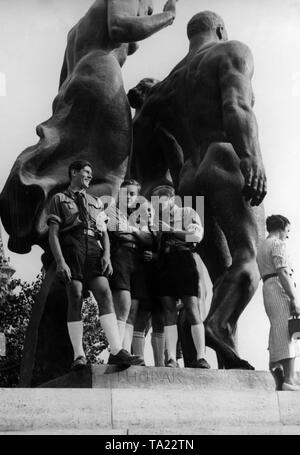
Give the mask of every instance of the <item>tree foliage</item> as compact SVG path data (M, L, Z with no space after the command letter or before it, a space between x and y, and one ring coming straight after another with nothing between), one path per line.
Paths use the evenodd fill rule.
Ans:
M7 283L5 282L0 284L0 332L4 333L6 340L6 355L0 358L0 386L5 387L17 385L19 378L19 370L26 331L31 311L35 296L38 291L40 284L40 276L34 283L30 284L26 282L24 284L19 280L12 280Z
M19 374L25 337L31 311L42 282L42 275L38 275L35 281L30 283L17 280L13 280L0 283L0 332L5 333L6 343L6 355L0 358L0 387L13 387L18 385L19 381ZM84 301L82 313L84 328L84 334L83 341L88 363L101 363L99 356L103 349L107 348L107 341L100 324L99 316L97 306L93 299L90 297Z
M93 298L90 297L84 300L82 312L82 316L84 328L83 341L84 348L88 362L92 364L102 363L100 356L101 352L108 347L108 343L101 326L100 321L98 308L97 304Z

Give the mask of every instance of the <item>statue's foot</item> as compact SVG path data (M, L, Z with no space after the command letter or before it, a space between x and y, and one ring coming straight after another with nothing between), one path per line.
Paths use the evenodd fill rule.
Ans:
M227 363L227 366L225 363L225 368L228 369L238 369L251 370L255 370L255 369L250 363L245 360L238 358L237 360L233 361L233 362L229 360Z
M209 346L218 352L220 352L220 357L223 357L223 347L226 351L225 358L230 351L232 354L238 356L235 352L234 346L231 339L227 335L224 329L220 329L218 325L213 322L208 322L206 319L205 324L205 330L207 341Z
M207 345L214 349L218 355L222 360L223 368L228 369L237 369L254 370L255 368L245 360L241 359L238 355L235 349L232 344L232 338L228 337L223 333L219 329L215 324L209 323L206 320L205 327L206 333Z

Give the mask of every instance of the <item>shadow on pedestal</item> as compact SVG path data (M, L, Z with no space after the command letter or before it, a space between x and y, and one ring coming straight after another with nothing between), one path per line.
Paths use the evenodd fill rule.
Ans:
M122 367L104 364L106 365L91 365L77 372L72 372L45 383L38 387L43 388L83 388L122 389L145 389L168 390L174 389L189 390L198 390L214 392L250 391L275 392L275 386L273 378L269 371L230 370L207 370L191 368L144 367L138 366Z

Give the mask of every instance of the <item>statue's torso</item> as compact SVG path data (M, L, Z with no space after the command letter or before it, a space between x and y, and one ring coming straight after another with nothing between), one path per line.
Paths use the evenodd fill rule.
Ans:
M226 52L226 43L220 43L205 48L195 53L187 55L164 80L153 88L142 110L140 117L137 121L136 129L141 128L141 135L144 139L153 135L151 128L160 121L176 139L183 149L185 159L191 159L198 163L203 159L210 143L215 142L227 142L223 121L222 108L222 99L220 90L219 71L219 62Z
M127 43L119 44L113 43L109 37L108 26L108 17L107 0L97 0L88 11L69 32L66 51L66 55L69 75L84 59L84 63L96 67L101 57L108 55L114 56L122 67L127 57L128 47Z

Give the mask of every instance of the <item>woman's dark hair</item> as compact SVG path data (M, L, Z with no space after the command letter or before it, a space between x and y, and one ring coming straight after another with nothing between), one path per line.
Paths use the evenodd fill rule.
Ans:
M73 170L79 171L85 167L85 166L89 166L92 169L91 163L86 160L77 160L73 162L69 165L68 171L69 179L71 180L72 177L71 172Z
M283 230L287 227L286 226L290 224L290 221L285 217L281 215L272 215L266 218L266 226L267 230L269 233L273 231L279 230Z

